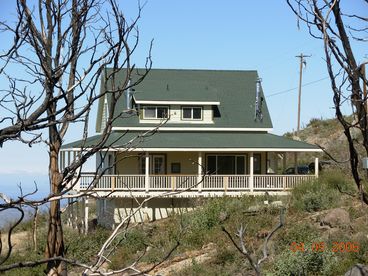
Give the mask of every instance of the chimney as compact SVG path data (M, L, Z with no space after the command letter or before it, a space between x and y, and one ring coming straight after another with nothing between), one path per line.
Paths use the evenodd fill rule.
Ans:
M256 91L255 108L255 121L262 121L263 119L262 109L263 97L261 97L261 85L262 79L260 78L258 78L256 82Z

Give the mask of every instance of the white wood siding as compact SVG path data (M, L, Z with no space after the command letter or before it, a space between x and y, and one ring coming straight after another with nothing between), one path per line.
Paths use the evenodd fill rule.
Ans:
M103 108L101 122L101 127L100 132L102 133L104 130L105 129L108 115L108 105L106 101L106 99L103 105Z

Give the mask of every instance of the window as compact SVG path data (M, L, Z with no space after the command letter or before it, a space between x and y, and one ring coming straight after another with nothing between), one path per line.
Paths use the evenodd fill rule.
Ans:
M162 154L155 154L149 156L149 174L166 174L166 156ZM146 167L145 169L146 163L146 158L145 156L141 156L140 159L140 172L141 174L145 174L146 172Z
M261 174L261 154L254 154L254 174Z
M169 108L164 106L145 106L144 109L143 115L144 119L161 119L168 118L169 110Z
M171 173L181 173L181 164L179 163L171 163Z
M238 174L240 175L245 174L246 159L244 155L208 155L207 158L207 169L208 173L213 174L223 175L234 174Z
M202 120L202 107L182 107L182 119L185 120Z

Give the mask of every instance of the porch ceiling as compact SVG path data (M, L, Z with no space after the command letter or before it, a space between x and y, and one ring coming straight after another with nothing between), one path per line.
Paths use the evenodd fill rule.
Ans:
M301 152L305 151L314 152L322 151L317 146L303 142L294 140L264 132L184 132L161 132L153 133L128 131L122 132L114 131L107 140L106 148L142 151L216 151L276 151ZM62 149L67 150L85 148L90 148L99 143L101 139L101 135L96 135L85 140L81 140L64 145Z

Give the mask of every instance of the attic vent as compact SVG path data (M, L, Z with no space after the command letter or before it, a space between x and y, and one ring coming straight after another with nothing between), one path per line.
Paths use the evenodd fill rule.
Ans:
M261 95L261 83L262 79L260 78L258 78L256 82L256 91L255 108L255 121L260 121L260 123L263 119L262 109L262 105L264 100L262 96Z

